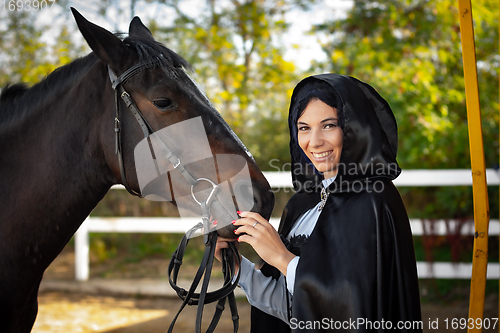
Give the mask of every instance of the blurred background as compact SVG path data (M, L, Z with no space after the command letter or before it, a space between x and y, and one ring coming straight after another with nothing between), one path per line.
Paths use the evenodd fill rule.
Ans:
M188 60L194 68L193 76L203 88L211 101L253 154L260 168L265 171L290 171L289 164L287 113L292 90L299 80L311 74L329 72L351 75L372 85L389 103L397 119L399 130L398 162L403 169L470 169L469 148L461 49L458 2L454 0L195 0L116 0L54 1L0 0L0 86L23 81L30 85L40 81L54 69L90 52L73 19L69 7L74 7L92 22L114 32L127 32L131 17L139 16L155 38ZM459 221L455 228L448 228L446 235L421 234L415 237L417 261L472 262L473 236L461 234L460 228L473 222L472 188L468 186L400 187L410 218L425 219L430 226L438 219ZM160 234L90 233L90 278L123 279L166 279L166 266L182 235L176 234ZM491 0L474 0L473 11L486 166L498 170L499 76L499 2ZM121 190L111 190L91 215L102 217L133 216L177 216L177 209L170 204L138 199ZM422 303L445 308L457 300L468 302L470 279L420 279ZM73 240L46 274L48 279L73 279ZM489 186L490 216L498 220L499 208L498 186ZM195 267L200 260L204 249L202 242L194 240L186 260ZM291 193L291 189L276 189L277 202L273 215L278 218ZM489 260L498 262L498 237L489 237ZM498 280L487 280L487 296L498 297ZM255 260L259 260L250 248L242 248L243 254Z

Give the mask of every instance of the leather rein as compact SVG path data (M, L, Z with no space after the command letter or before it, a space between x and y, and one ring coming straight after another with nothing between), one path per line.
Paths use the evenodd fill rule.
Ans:
M206 232L210 229L210 207L215 203L220 204L218 186L208 178L196 178L191 174L167 145L160 139L165 156L187 181L191 186L191 194L194 200L200 205L202 214L202 221L186 233L173 255L168 267L169 283L183 301L178 312L171 323L168 332L172 332L177 318L186 305L198 305L195 327L195 332L200 333L203 310L204 304L217 302L214 316L206 332L210 333L214 331L224 309L226 300L228 298L235 332L238 332L239 320L234 293L234 290L239 282L240 272L235 277L235 257L240 262L239 254L233 242L229 242L229 248L221 250L224 285L216 291L207 292L213 263L216 244L218 235L216 231ZM154 131L145 118L130 95L123 86L127 80L144 70L161 66L160 60L136 64L117 77L108 65L108 71L112 86L115 91L115 152L118 156L120 175L123 184L129 193L142 198L141 194L131 189L126 179L123 157L121 137L121 128L119 102L118 95L123 100L141 127L145 139L149 140L150 135L154 135ZM188 242L195 232L204 229L205 252L199 268L188 291L176 285L179 271ZM205 201L199 201L194 194L194 186L201 181L208 181L212 186L212 190ZM194 292L203 278L202 287L199 293Z

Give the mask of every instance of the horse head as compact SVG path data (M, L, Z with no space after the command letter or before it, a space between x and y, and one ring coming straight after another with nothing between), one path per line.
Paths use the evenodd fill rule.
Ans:
M108 105L115 103L116 115L101 125L102 145L107 164L116 182L125 185L129 191L153 200L172 201L185 211L195 212L200 211L201 202L212 195L213 186L219 187L219 198L229 198L222 201L222 210L230 214L222 214L217 218L226 220L219 227L226 225L237 216L235 210L253 210L269 219L274 203L274 197L269 185L248 150L231 129L188 73L190 66L186 60L156 41L146 26L136 16L130 23L129 36L123 40L105 29L88 21L74 9L72 10L79 29L100 62L102 75L110 77L107 94L115 88L115 100L109 100ZM233 236L231 231L223 236Z

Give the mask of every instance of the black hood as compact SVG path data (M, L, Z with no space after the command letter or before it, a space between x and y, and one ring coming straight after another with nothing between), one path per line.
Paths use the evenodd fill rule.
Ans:
M321 80L329 84L337 95L336 98L338 102L337 109L341 109L343 128L343 145L337 177L332 185L328 189L333 193L356 191L362 191L372 186L376 186L375 181L382 178L393 180L400 174L401 170L396 161L398 141L397 126L394 116L387 102L369 85L349 76L334 74L322 74L305 78L295 88L292 95L289 114L290 148L292 163L292 176L294 187L297 192L318 190L318 186L323 178L302 151L297 142L297 112L295 106L299 91L314 80Z

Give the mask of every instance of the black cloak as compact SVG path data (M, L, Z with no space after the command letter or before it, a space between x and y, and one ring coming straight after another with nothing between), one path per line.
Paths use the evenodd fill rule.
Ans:
M297 144L296 123L298 115L294 113L298 93L306 84L316 80L327 82L337 94L338 107L343 115L343 146L337 178L327 189L330 194L313 232L302 247L295 280L290 326L278 319L252 307L252 332L297 332L335 330L350 332L380 332L384 331L421 332L422 328L417 273L412 237L408 217L399 193L392 182L401 172L396 160L398 136L395 118L387 102L370 86L352 77L334 74L322 74L304 79L295 88L291 100L289 120L291 138L292 176L296 192L287 203L280 223L279 232L283 237L288 234L297 218L320 202L321 178ZM261 270L266 275L279 276L279 271L265 263Z

